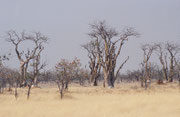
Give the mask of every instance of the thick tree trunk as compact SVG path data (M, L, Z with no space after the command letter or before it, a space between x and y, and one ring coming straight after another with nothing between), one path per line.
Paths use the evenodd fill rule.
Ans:
M114 88L114 84L115 80L114 72L112 72L114 71L110 72L110 78L109 76L110 80L109 79L110 83L109 81L109 87L112 88Z
M109 77L107 73L104 73L104 85L103 83L104 87L108 87L109 85Z
M168 81L168 78L167 71L163 66L163 72L164 80Z
M90 77L90 85L93 86L98 86L98 81L97 81L99 76L100 75L96 74L96 77L93 73Z
M114 88L114 77L113 77L109 74L108 74L104 76L105 85L103 86L110 88Z
M93 85L94 86L98 86L97 80L97 76L94 80Z
M173 82L174 71L173 60L171 57L170 68L168 81L170 82Z
M90 85L93 86L94 86L94 78L93 73L91 73L90 78Z

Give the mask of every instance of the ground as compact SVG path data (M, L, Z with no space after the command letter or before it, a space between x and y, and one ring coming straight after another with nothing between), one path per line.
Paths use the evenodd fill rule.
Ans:
M5 92L4 94L0 94L0 117L180 117L180 89L178 84L168 84L162 85L152 84L151 89L145 90L140 87L140 84L134 83L126 83L124 84L120 84L113 89L103 88L102 86L94 87L83 87L75 85L69 87L69 91L65 94L64 99L60 99L59 93L58 92L58 88L54 87L46 87L42 86L42 88L33 88L31 95L29 100L26 100L27 88L19 89L19 96L17 100L15 98L12 92Z

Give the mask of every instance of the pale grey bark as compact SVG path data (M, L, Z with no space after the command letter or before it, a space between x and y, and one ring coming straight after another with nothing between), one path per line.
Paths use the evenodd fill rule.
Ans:
M101 65L103 69L104 79L104 86L107 87L114 87L114 83L116 79L118 74L122 68L129 58L129 56L117 69L115 72L117 59L121 52L122 48L126 41L128 41L129 37L134 36L138 36L139 34L132 28L128 28L120 33L115 30L115 29L108 26L107 25L105 21L103 21L101 22L95 23L90 25L92 30L89 34L90 37L96 40L98 56L98 58L100 61ZM102 41L102 46L103 44L104 49L101 49L101 47L99 44L100 41Z

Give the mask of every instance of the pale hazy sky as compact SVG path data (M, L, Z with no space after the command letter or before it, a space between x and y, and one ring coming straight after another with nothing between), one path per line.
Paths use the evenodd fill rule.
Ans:
M121 57L125 57L129 55L130 59L124 67L124 71L128 69L132 70L138 68L139 64L142 60L142 53L140 49L140 45L144 43L155 42L167 41L171 41L180 43L180 0L0 0L0 35L5 35L4 32L13 29L19 31L25 30L27 31L40 31L49 37L50 41L45 50L43 54L43 60L47 61L48 65L48 69L52 69L57 62L62 58L68 59L70 60L76 56L82 60L83 65L88 64L88 59L86 55L86 51L83 50L80 45L86 43L89 39L87 35L85 34L89 32L89 26L87 25L97 20L106 20L110 26L111 25L120 31L124 27L130 26L133 27L142 34L140 38L136 39L129 40L129 41L123 50ZM9 43L5 42L1 36L0 41L0 54L3 54L7 52L14 52L13 47ZM11 61L7 62L7 65L11 67L18 68L19 63L18 62L15 55L11 57ZM122 60L120 58L119 62Z

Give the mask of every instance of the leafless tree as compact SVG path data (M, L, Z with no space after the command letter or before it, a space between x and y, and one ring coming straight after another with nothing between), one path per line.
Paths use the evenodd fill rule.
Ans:
M33 80L31 81L33 81L32 85L36 87L37 87L38 83L37 83L39 75L40 70L44 69L44 68L46 65L45 61L44 63L41 63L40 59L40 55L42 51L44 48L41 48L41 52L40 50L39 53L34 57L32 65L33 69Z
M128 61L129 57L127 57L123 63L117 68L117 71L115 71L117 63L117 59L121 52L122 48L126 41L128 41L129 37L134 36L138 36L139 34L132 28L128 28L123 31L120 33L115 30L115 29L108 26L105 21L101 21L97 23L94 23L90 25L92 30L91 31L89 34L90 37L94 39L95 39L97 46L98 58L100 62L103 69L104 79L104 87L106 86L110 87L114 87L114 83L116 79L119 72L127 61ZM102 41L104 49L102 50L99 44L100 42L101 41ZM104 53L104 55L101 54Z
M165 81L168 81L168 68L167 57L167 53L163 43L157 43L156 45L155 43L156 49L156 54L158 55L159 59L160 62L162 66L163 76ZM163 83L163 80L161 80L157 82L159 82L159 84Z
M168 80L169 82L173 82L174 72L175 61L174 60L176 59L176 55L180 52L180 45L179 44L167 42L166 44L166 48L170 56L169 59L170 59L169 68L169 73Z
M151 81L151 62L149 62L150 59L152 54L156 47L153 45L147 44L143 44L141 47L141 48L143 52L143 58L144 56L143 64L142 64L144 68L144 73L143 80L145 84L145 88L146 90L149 85Z
M173 61L175 61L175 68L177 72L179 83L179 87L180 85L180 59L178 58L177 58Z
M43 48L42 44L46 42L47 42L48 38L40 33L41 32L36 32L32 34L26 34L24 31L19 34L15 31L8 31L7 34L7 41L11 43L15 46L15 51L19 61L20 61L20 72L21 76L20 81L20 86L26 85L25 84L26 74L27 72L29 61L35 57L35 55L41 51L42 51L42 46ZM20 51L19 49L20 43L24 42L22 41L26 41L28 40L32 41L35 45L34 49L31 50L29 49L28 48L26 54L25 51Z
M98 56L97 45L100 45L95 43L97 42L93 40L92 41L84 45L81 46L88 52L89 61L90 75L90 82L91 86L96 86L98 85L97 82L99 76L101 71L101 66L100 59L96 56Z
M145 64L146 63L142 62L140 64L140 77L141 87L144 87L145 80L144 76L145 78Z
M31 91L31 88L34 87L38 87L38 82L37 81L39 76L40 70L41 70L47 65L44 63L41 64L40 61L40 53L38 53L38 55L34 57L33 61L32 59L33 63L32 64L33 70L30 74L29 72L26 80L27 80L28 91L27 95L27 99L29 99Z

